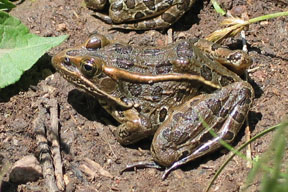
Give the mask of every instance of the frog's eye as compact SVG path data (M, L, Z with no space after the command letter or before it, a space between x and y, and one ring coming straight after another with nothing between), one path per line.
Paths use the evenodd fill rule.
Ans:
M88 51L93 51L105 46L106 45L110 42L102 35L96 34L94 35L93 35L86 41L85 45L86 49L90 50Z
M101 62L96 62L99 61L93 58L86 58L84 59L80 62L81 67L81 71L84 75L88 77L93 77L91 76L97 75L101 73L102 67Z

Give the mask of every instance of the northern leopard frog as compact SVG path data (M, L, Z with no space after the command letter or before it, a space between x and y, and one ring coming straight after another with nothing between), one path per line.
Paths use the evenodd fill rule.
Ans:
M112 24L117 24L112 27L119 28L138 30L156 29L163 28L167 28L177 21L181 16L191 8L195 1L196 0L109 0L109 16L98 12L95 13L95 17L96 16L107 23ZM105 6L108 0L85 0L87 7L97 10L102 10Z
M170 167L165 174L183 164L220 147L219 139L230 142L234 139L241 126L245 120L254 96L254 92L250 84L244 81L236 74L218 62L219 61L231 68L239 73L251 64L252 60L241 50L232 51L204 40L188 39L179 41L164 47L137 47L122 43L112 42L101 35L93 35L83 44L77 47L65 50L54 56L52 62L55 68L68 80L96 97L100 103L121 125L113 129L113 133L119 142L124 145L132 144L144 138L154 135L151 151L155 162L163 166ZM205 121L218 136L214 138L201 121Z

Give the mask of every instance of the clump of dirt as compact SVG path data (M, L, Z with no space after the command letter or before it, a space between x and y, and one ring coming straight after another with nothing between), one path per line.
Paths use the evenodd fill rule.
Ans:
M69 178L70 184L67 190L76 191L195 191L203 191L216 171L227 157L226 151L219 151L192 162L171 173L165 181L160 180L164 170L146 169L129 172L119 175L119 171L127 164L138 161L150 159L149 146L151 141L147 140L139 144L128 147L121 146L115 139L109 129L109 125L116 125L94 99L90 96L77 90L60 76L51 66L50 60L52 56L61 50L80 44L94 31L129 43L143 46L152 45L156 46L165 44L168 33L152 30L143 32L110 30L110 26L91 16L91 11L84 7L82 0L59 0L55 1L47 0L40 1L24 1L11 11L11 15L18 18L31 29L33 33L43 36L58 36L64 34L70 34L69 39L40 60L31 70L27 71L18 83L1 90L0 95L0 171L23 157L30 154L38 155L32 123L38 112L35 104L38 98L47 96L50 92L57 100L59 105L61 130L62 154L65 175ZM256 93L254 104L249 115L249 119L252 136L265 129L282 121L287 117L288 105L288 84L287 77L288 71L287 62L288 54L287 50L288 40L287 36L288 26L287 17L282 17L252 25L246 31L249 53L254 61L249 74ZM176 23L172 27L175 39L193 37L203 38L220 27L219 24L223 17L216 13L209 1L197 1L196 5ZM256 0L252 1L237 0L233 1L222 0L220 2L224 9L242 10L251 18L262 15L282 11L287 8L287 4L281 1ZM239 191L250 169L246 167L246 162L239 157L235 157L216 181L214 187L215 191ZM3 191L45 191L45 185L43 179L30 183L19 185L9 183L7 173L1 186ZM84 174L79 167L86 157L98 163L113 176L113 178L96 175L92 178ZM269 147L272 137L272 133L252 143L252 156L260 155ZM236 47L241 49L241 44L236 43L241 39L237 37L224 43L228 45L240 45ZM238 146L245 142L244 129L234 144ZM249 191L256 191L259 186L256 184L251 187Z

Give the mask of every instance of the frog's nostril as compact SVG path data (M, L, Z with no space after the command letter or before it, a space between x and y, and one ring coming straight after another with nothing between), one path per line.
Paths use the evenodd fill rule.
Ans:
M71 65L70 59L67 57L65 57L63 61L63 64L69 66Z

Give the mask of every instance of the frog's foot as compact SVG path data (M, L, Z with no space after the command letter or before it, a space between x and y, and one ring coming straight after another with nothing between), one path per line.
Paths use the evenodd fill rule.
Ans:
M158 164L153 161L143 161L139 162L132 164L127 165L126 168L125 167L122 171L121 169L120 173L122 176L123 172L125 172L135 168L142 168L140 169L146 168L150 168L161 169L162 167L158 165Z
M253 62L252 58L245 52L242 50L231 50L216 43L211 42L203 39L199 39L193 44L197 47L210 57L217 61L231 70L240 75L244 73L245 71Z

